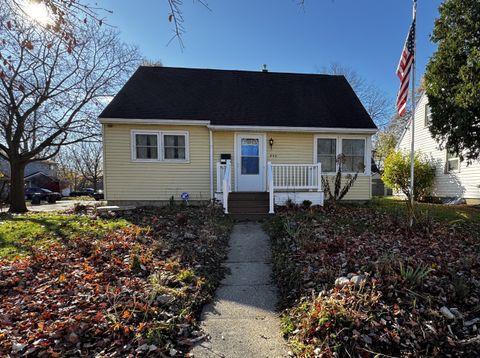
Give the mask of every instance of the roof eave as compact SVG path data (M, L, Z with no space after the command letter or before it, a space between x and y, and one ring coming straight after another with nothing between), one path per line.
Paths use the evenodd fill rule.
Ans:
M376 128L353 128L331 127L306 127L284 126L266 126L244 125L212 125L210 120L190 120L168 119L141 119L119 118L99 118L100 123L105 124L135 124L172 125L205 126L212 130L229 131L265 131L288 132L337 133L364 134L374 134L379 130Z
M194 125L205 126L210 124L210 120L199 120L165 119L143 119L137 118L139 119L123 118L105 118L99 117L99 122L102 124L152 124L183 125Z
M259 131L282 132L296 132L329 133L338 133L361 134L374 134L379 130L375 128L353 128L331 127L305 127L283 126L258 126L248 125L242 126L234 125L236 126L224 125L211 125L207 128L214 130L225 130L240 131L244 130L251 131Z

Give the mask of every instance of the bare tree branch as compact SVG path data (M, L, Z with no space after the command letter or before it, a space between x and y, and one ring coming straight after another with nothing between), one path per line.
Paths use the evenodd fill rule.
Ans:
M380 89L359 75L356 71L349 67L337 63L333 63L328 66L322 68L321 72L336 75L343 75L348 81L369 114L378 127L381 128L385 127L388 123L394 110L392 102Z
M82 177L85 181L90 183L96 191L99 187L99 183L103 177L103 150L100 142L83 142L78 145L70 147L70 156L72 159L73 165L75 169Z
M23 16L10 13L2 7L0 11L0 31L2 38L0 44L0 53L3 57L8 53L8 61L0 61L0 143L1 155L9 161L12 169L16 168L17 173L23 171L25 164L31 161L45 160L56 156L62 146L69 145L99 137L99 126L97 117L101 109L99 98L103 98L117 91L128 77L139 62L139 56L136 49L125 45L119 41L117 33L110 28L78 20L74 25L75 47L66 47L64 39L46 29L39 29L34 22L26 21ZM12 179L12 198L17 198L18 210L24 210L23 193L23 179L17 175L15 184Z
M25 8L26 1L43 5L50 15L50 21L46 24L38 22L38 26L62 39L63 45L70 51L76 46L78 41L76 34L79 24L84 23L90 23L109 26L105 15L113 12L103 7L94 6L83 0L0 0L0 4L13 13L14 12L20 15L24 18L30 18ZM184 48L183 37L185 32L183 10L184 5L183 0L166 0L169 9L168 20L173 26L173 35L168 44L176 39L182 49ZM194 0L207 10L211 11L208 3L204 0ZM303 7L303 1L299 2Z

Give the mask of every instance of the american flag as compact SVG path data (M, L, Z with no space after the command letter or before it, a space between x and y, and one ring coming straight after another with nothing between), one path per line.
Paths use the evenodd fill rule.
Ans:
M397 110L400 116L404 116L406 112L406 106L407 102L410 78L410 74L414 60L415 52L415 19L414 19L410 28L409 33L404 46L397 69L397 75L400 80L400 88L397 97Z

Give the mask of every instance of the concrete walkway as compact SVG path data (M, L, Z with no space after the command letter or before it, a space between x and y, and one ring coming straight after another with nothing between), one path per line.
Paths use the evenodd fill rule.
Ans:
M192 350L194 357L259 357L270 357L274 358L288 356L285 342L281 335L279 318L276 312L277 292L271 281L271 252L269 239L258 223L240 223L235 225L230 241L230 251L226 265L230 272L223 281L221 286L217 291L215 302L205 308L202 314L202 328L210 338L200 343Z

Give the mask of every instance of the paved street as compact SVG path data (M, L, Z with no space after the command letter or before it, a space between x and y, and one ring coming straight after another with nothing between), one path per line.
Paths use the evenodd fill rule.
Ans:
M87 201L63 200L61 200L54 204L50 204L43 201L41 205L33 205L27 204L28 211L39 212L46 212L61 211L65 211L73 208L76 202L80 202L85 205L98 205L102 203L102 201L94 201L96 200ZM6 206L1 208L1 212L5 212L8 211L8 206Z

